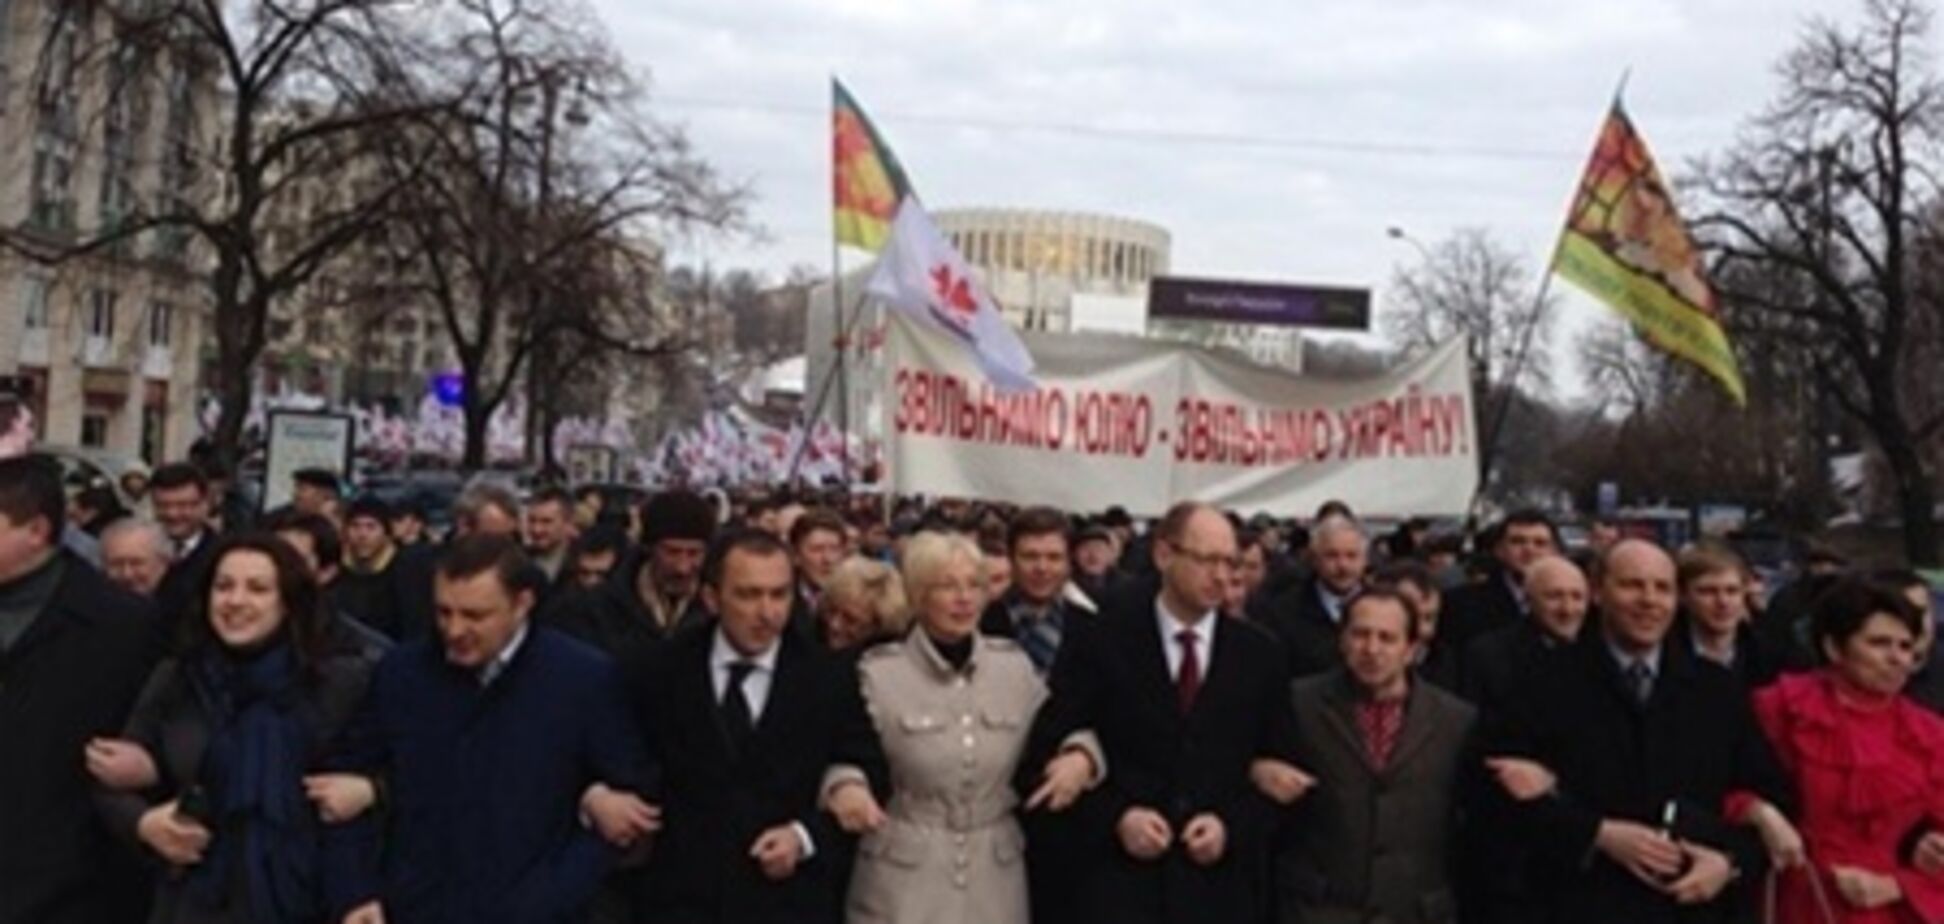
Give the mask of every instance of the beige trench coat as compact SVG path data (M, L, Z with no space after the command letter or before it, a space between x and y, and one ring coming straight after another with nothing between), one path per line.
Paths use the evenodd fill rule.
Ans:
M889 823L861 840L849 891L847 918L851 924L1022 924L1028 920L1028 898L1021 829L1013 814L1019 799L1010 785L1036 711L1048 694L1022 650L1010 640L978 636L965 673L953 670L920 628L901 641L881 645L864 654L859 665L861 689L888 761L893 793L886 807ZM1082 733L1071 743L1088 750L1098 769L1106 766L1091 733Z

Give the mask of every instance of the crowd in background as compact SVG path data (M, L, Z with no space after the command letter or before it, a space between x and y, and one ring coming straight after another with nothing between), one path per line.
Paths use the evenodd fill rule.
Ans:
M456 501L449 535L433 535L421 505L347 493L332 472L300 471L286 507L255 515L214 467L183 462L158 467L136 493L67 483L47 458L21 454L0 466L0 924L127 922L1299 922L1939 922L1944 910L1944 670L1933 666L1932 590L1915 572L1858 569L1822 549L1774 591L1726 544L1670 549L1596 525L1586 549L1567 550L1546 514L1514 511L1467 540L1412 520L1378 535L1340 503L1299 522L1180 504L1158 519L942 500L674 490L628 504L603 491L474 483Z

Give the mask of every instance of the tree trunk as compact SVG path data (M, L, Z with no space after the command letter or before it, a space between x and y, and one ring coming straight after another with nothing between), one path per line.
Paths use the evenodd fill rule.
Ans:
M1916 448L1906 439L1898 439L1894 445L1886 441L1883 448L1895 481L1901 517L1905 556L1912 567L1922 568L1935 567L1939 562L1936 527L1934 520L1934 490Z
M492 410L482 398L475 395L469 378L463 407L464 413L464 447L461 467L468 472L480 471L486 467L488 454L488 430Z

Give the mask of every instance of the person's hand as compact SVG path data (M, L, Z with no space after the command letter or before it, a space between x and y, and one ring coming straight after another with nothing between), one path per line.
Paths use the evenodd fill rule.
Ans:
M1249 772L1252 783L1264 796L1281 805L1289 805L1300 799L1318 784L1315 778L1287 762L1270 758L1258 758L1251 763Z
M308 775L303 780L306 796L316 806L320 820L327 824L341 824L355 819L376 804L376 788L371 779L362 775L333 773Z
M1831 871L1837 891L1851 907L1861 910L1868 910L1887 906L1902 900L1901 888L1894 877L1848 866L1834 866Z
M1726 854L1698 844L1684 843L1680 845L1689 859L1689 867L1686 873L1664 887L1665 892L1682 905L1701 904L1712 900L1733 880L1733 867Z
M1749 820L1760 836L1773 866L1778 869L1791 869L1806 863L1806 849L1803 839L1793 824L1772 803L1758 802L1749 814Z
M159 775L152 757L142 745L122 739L93 738L83 747L87 770L102 786L119 791L137 791L153 786L159 781Z
M357 907L347 913L341 924L385 924L385 919L380 902L373 900Z
M782 824L761 832L748 854L759 863L766 877L773 881L782 881L792 876L803 852L803 844L793 824Z
M886 823L887 817L867 784L853 780L839 785L827 796L827 807L842 829L851 834L862 834L875 831Z
M1534 761L1520 758L1502 757L1490 757L1484 762L1501 787L1514 800L1520 802L1530 802L1552 793L1557 785L1556 777L1547 767Z
M174 800L148 809L138 820L136 832L139 839L170 865L180 867L192 866L200 862L211 840L211 833L198 822L176 816L177 804Z
M1670 879L1680 874L1684 856L1680 847L1661 832L1635 822L1610 819L1601 821L1595 840L1596 847L1611 860L1647 884L1659 889Z
M631 848L640 840L659 830L661 826L661 810L647 803L631 792L612 789L597 781L584 792L580 805L581 812L602 839L614 846L625 850Z
M1117 824L1117 833L1123 848L1130 856L1138 860L1149 861L1159 858L1166 852L1173 840L1173 831L1167 820L1154 810L1136 806L1125 811Z
M1043 806L1054 812L1063 811L1074 803L1094 779L1096 771L1092 758L1082 749L1073 748L1063 751L1047 762L1042 783L1031 795L1024 806L1030 812Z
M1219 862L1225 853L1226 841L1226 829L1220 818L1216 814L1206 812L1192 817L1183 830L1182 842L1191 860L1200 866L1211 866Z
M1916 845L1913 856L1913 867L1926 875L1935 875L1944 870L1944 832L1933 831L1923 835Z

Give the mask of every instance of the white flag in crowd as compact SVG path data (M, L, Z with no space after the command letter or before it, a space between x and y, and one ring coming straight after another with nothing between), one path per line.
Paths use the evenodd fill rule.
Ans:
M875 273L867 284L868 293L950 335L973 354L985 375L1001 390L1021 391L1033 388L1033 360L1017 333L1006 323L990 295L974 277L968 264L941 234L916 199L908 196L900 206Z

